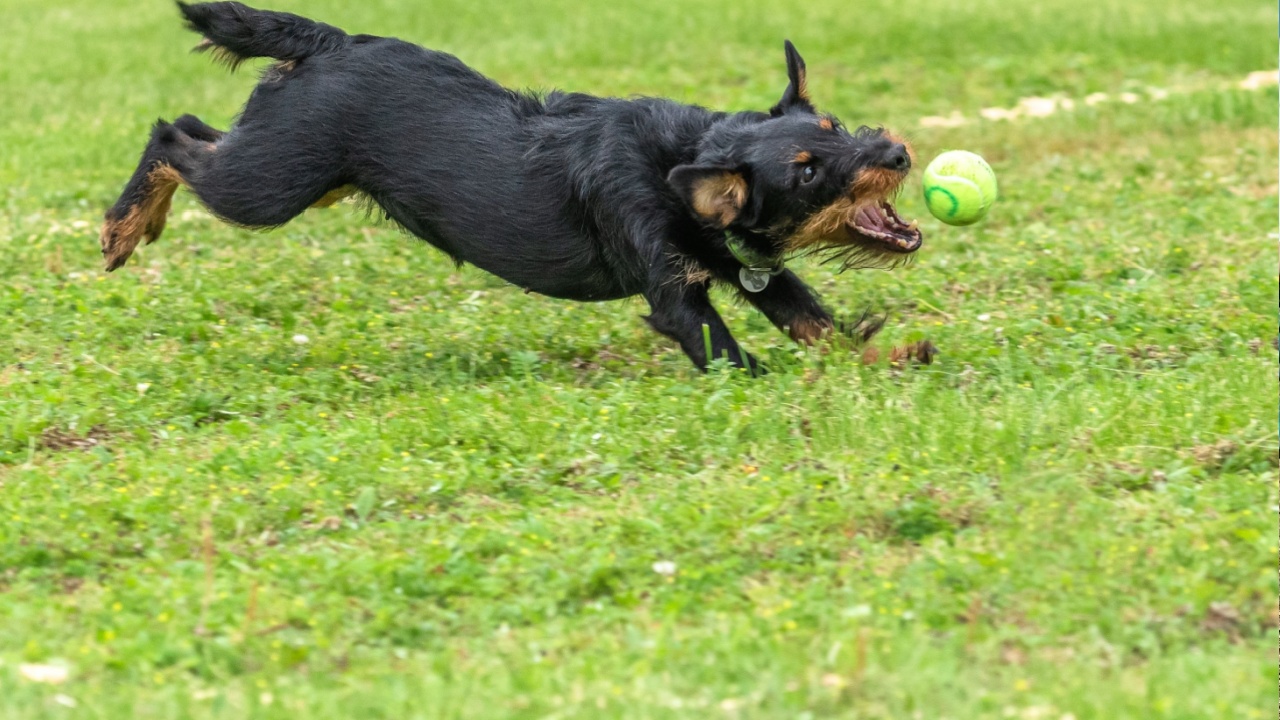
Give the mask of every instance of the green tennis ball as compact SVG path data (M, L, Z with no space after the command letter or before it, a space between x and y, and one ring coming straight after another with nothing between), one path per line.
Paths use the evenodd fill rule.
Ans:
M996 177L992 169L984 159L976 154L959 149L940 154L926 168L923 175L925 203L931 213L944 223L959 226L972 224L983 218L997 198L998 192Z

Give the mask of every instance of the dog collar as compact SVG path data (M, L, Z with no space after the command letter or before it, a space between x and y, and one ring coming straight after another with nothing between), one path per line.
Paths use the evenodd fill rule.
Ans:
M780 274L784 269L784 262L781 256L777 256L770 258L745 245L740 239L729 234L726 238L726 246L735 259L744 266L739 270L739 279L744 289L752 293L762 292L768 285L771 277Z

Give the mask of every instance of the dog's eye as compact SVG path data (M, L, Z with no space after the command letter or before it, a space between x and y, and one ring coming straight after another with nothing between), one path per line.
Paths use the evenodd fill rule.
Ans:
M806 184L811 182L817 177L817 170L812 164L803 166L801 173L801 181Z

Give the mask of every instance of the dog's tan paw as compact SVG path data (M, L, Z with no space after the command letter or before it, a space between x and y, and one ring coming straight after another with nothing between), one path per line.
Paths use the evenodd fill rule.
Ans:
M926 340L892 347L887 352L888 363L895 367L902 367L913 363L925 365L931 364L939 351L931 341ZM885 355L879 348L869 347L863 352L861 360L864 365L872 365L880 361Z

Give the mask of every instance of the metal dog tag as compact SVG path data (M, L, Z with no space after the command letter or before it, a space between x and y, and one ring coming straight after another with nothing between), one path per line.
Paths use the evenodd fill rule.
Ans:
M767 271L757 270L746 267L741 267L739 274L740 282L745 290L752 293L757 293L762 291L768 286L770 279L770 273Z

